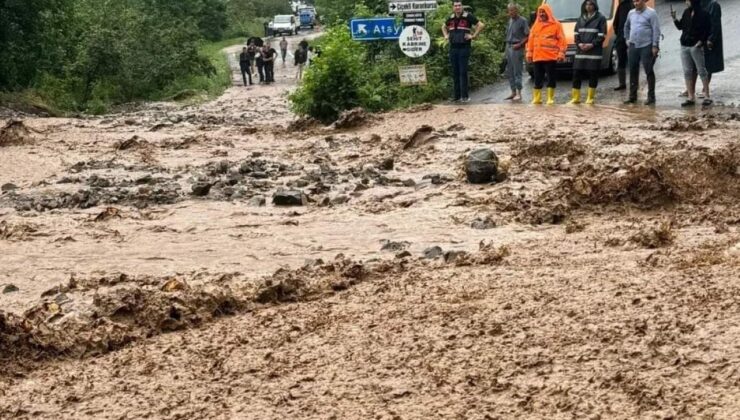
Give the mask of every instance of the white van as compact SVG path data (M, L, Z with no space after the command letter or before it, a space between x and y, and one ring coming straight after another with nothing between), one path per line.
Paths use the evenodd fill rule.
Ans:
M272 32L274 36L285 35L294 35L298 33L298 24L295 16L291 15L276 15L271 23Z

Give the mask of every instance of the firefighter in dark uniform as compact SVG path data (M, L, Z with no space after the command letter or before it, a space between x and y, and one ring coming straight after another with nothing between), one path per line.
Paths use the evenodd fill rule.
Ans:
M472 13L463 10L462 2L458 1L453 1L453 13L447 20L442 29L445 39L449 41L450 45L450 49L449 53L454 82L454 101L469 102L468 81L468 69L471 50L471 41L477 37L484 27L484 24L477 19Z

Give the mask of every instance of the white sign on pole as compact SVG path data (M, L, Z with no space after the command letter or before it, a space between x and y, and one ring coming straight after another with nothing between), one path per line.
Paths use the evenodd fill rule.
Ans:
M427 85L427 80L426 65L413 65L411 66L399 66L399 73L400 83L402 86L423 85Z
M398 0L394 1L389 1L389 14L395 14L407 12L424 12L436 10L438 5L436 0L423 0L419 1L407 0Z
M431 39L429 34L424 27L417 25L412 25L406 27L401 33L399 40L399 44L402 51L406 56L414 58L420 57L424 55L429 51L431 43Z

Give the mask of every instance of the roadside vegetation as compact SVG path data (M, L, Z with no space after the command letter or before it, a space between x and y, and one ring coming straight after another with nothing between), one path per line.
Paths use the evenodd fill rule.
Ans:
M351 40L348 22L352 17L369 17L387 14L387 2L383 0L365 0L361 2L346 0L317 0L316 5L325 22L330 24L325 36L315 42L322 50L321 57L316 59L305 75L303 85L291 95L294 112L328 122L335 120L342 111L359 106L371 111L381 111L445 99L450 95L452 84L451 73L448 63L449 46L442 36L441 25L452 12L451 2L442 3L437 11L427 16L427 29L432 37L432 47L425 57L418 59L410 59L403 54L395 41L356 42ZM475 42L470 65L471 85L473 89L492 83L500 76L504 47L504 36L507 22L506 9L508 0L477 0L464 2L472 7L477 17L486 23L487 28ZM398 80L398 66L420 64L426 64L428 84L424 86L401 87ZM527 16L539 2L535 0L525 0L522 15Z
M230 84L228 63L220 51L223 47L243 42L246 37L263 35L263 23L270 19L258 17L290 12L289 2L270 0L35 0L4 2L0 9L0 101L22 108L45 111L52 114L67 112L105 113L114 105L145 100L180 99L218 95Z

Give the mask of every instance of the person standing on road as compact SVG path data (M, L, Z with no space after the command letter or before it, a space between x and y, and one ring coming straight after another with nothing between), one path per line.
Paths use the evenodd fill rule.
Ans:
M283 37L279 44L281 53L282 61L282 62L285 67L286 62L286 58L288 46L288 42L285 36L283 36Z
M640 63L642 65L647 77L648 93L645 105L654 105L656 101L655 94L656 77L654 71L654 65L659 53L659 43L661 35L659 20L658 16L654 9L648 7L645 0L634 0L635 8L629 12L624 29L628 46L628 58L630 81L629 97L625 104L636 104L639 84Z
M506 32L506 50L505 54L506 60L506 73L509 79L511 94L505 100L521 101L522 81L525 48L529 35L529 25L526 19L520 16L519 6L511 2L508 6L509 21Z
M705 53L705 62L708 73L707 91L705 95L708 99L709 85L711 82L713 74L724 71L723 39L722 22L722 13L720 4L715 0L701 0L702 6L709 16L711 29L709 37L706 44Z
M264 46L258 49L258 52L256 58L256 66L258 71L259 79L260 84L266 84L265 69L265 64L264 60L263 51Z
M250 62L249 54L247 50L247 47L243 47L242 51L239 57L239 63L244 86L252 85L251 60Z
M277 56L277 51L273 48L271 46L269 42L266 42L262 50L262 58L264 63L265 81L267 84L275 82L274 75L274 68L275 60Z
M538 9L535 22L531 29L527 46L526 58L528 63L532 63L534 67L534 87L532 104L538 105L542 104L542 89L544 85L545 74L548 80L547 99L548 106L554 104L556 81L556 64L565 60L565 55L567 47L567 43L562 25L555 17L551 8L547 3L543 3Z
M249 57L251 70L251 73L254 74L256 70L255 66L255 62L258 52L258 48L255 44L255 40L250 40L249 44L247 47L247 52Z
M607 32L607 20L599 11L596 0L585 0L581 7L581 15L576 23L574 40L577 48L574 63L573 84L571 104L579 104L581 100L581 88L583 79L588 77L589 83L586 104L594 104L603 53L603 45Z
M305 40L300 42L298 48L295 50L294 55L295 66L297 67L296 80L302 80L304 68L308 59L308 44Z
M461 1L453 1L453 13L446 21L442 28L443 36L450 44L449 56L453 74L454 96L453 101L460 101L465 103L470 101L469 94L468 71L472 40L476 38L483 29L486 26L476 18L473 14L463 10L463 6Z
M614 19L613 25L616 36L616 41L615 45L617 53L617 70L619 85L613 90L618 91L627 90L626 79L626 73L628 61L628 48L624 29L629 12L634 8L633 0L620 0Z
M687 6L680 20L676 19L676 10L670 10L676 28L682 31L680 39L681 49L681 56L687 93L687 100L682 103L681 107L695 106L696 96L696 75L701 77L706 106L711 103L708 90L709 78L705 63L705 56L704 49L711 32L709 15L701 8L700 0L686 0Z

